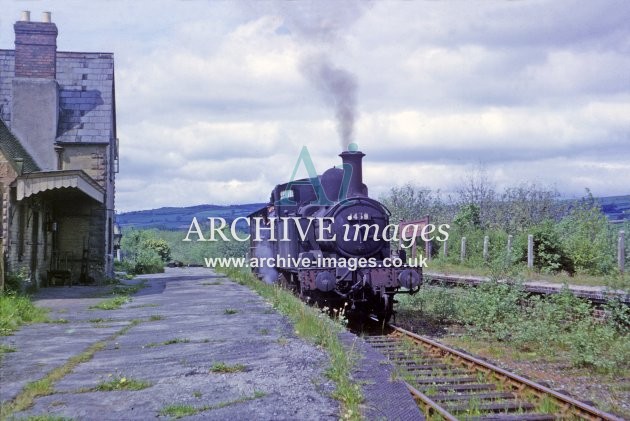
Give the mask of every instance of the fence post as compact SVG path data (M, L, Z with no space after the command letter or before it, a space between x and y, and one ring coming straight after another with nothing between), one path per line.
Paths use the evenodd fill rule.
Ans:
M445 240L443 243L443 257L446 258L448 254L447 245L448 240Z
M489 240L489 236L484 236L483 247L483 257L484 261L487 261L488 259L488 252Z
M466 237L462 237L461 240L461 248L460 261L463 263L466 257Z
M425 251L427 255L427 261L431 261L432 253L432 243L431 241L427 241L425 247Z
M531 269L532 267L533 269L534 259L534 244L533 235L529 234L531 235L528 235L528 242L527 267Z
M507 238L507 255L510 256L511 256L512 251L512 247L513 235L509 234Z
M620 273L624 274L625 266L625 233L624 229L619 231L618 240L618 264Z

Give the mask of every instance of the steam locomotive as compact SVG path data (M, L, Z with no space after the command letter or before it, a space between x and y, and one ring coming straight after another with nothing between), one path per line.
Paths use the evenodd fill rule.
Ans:
M268 282L278 282L294 291L303 299L332 309L344 307L349 315L374 316L383 321L388 322L393 313L394 295L401 293L416 293L422 281L422 267L394 267L383 263L393 261L389 240L374 234L387 232L390 212L383 204L369 197L367 187L362 181L362 160L365 155L356 149L341 152L342 168L333 167L316 176L274 186L268 205L250 215L250 256L264 260L271 258L275 264L262 265L252 270L258 277Z

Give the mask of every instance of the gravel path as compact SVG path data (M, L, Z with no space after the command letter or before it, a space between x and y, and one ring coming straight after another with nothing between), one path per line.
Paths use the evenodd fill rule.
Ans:
M0 342L16 348L17 352L5 354L0 369L0 398L3 402L14 398L26 383L40 378L97 342L104 341L105 346L88 361L82 363L54 385L55 394L38 398L32 408L17 414L16 418L47 414L81 420L119 420L167 418L159 412L170 405L181 405L202 410L186 419L338 419L339 404L328 396L335 387L322 374L329 361L324 352L296 337L289 322L254 292L206 269L169 269L165 274L145 277L148 285L118 310L97 310L88 308L102 300L103 287L46 288L38 296L38 305L51 308L51 319L64 318L68 323L37 324L24 327L13 336L0 338ZM147 382L150 386L141 390L94 391L100 383L123 380L123 384L135 380ZM221 363L237 371L229 373L213 372ZM122 335L120 330L131 325Z

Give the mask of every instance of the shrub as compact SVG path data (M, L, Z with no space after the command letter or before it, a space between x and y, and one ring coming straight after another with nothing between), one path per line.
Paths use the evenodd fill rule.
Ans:
M607 218L601 211L599 206L588 191L587 197L577 202L571 210L568 216L563 219L558 226L558 231L564 248L567 252L567 256L574 264L577 271L594 275L611 273L615 267L615 243L612 231L609 227Z
M4 291L6 293L22 293L25 288L25 282L29 277L29 273L27 268L23 267L17 272L9 272L5 274Z
M24 296L13 293L0 293L0 336L8 335L19 328L22 324L36 322L43 322L48 320L47 315L47 310L33 305L29 297Z
M519 253L519 261L523 262L527 262L527 256L528 234L533 235L534 245L534 267L544 273L553 273L561 271L565 271L571 274L574 273L574 267L571 259L564 249L564 245L553 221L548 220L531 228L527 233L520 234L517 238L517 244L515 248L515 253Z
M155 237L154 231L130 230L124 234L121 244L124 253L125 259L119 266L128 272L134 274L157 273L163 272L165 259L170 258L170 249L166 241Z

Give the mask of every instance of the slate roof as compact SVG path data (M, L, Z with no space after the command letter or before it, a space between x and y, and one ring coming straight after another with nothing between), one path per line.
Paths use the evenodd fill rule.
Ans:
M16 158L23 158L23 172L26 173L41 171L31 156L24 148L14 135L10 131L1 118L0 120L0 149L6 158L11 164L16 171L17 169L17 165L15 161Z
M109 143L116 137L115 116L114 81L114 59L112 53L99 53L67 52L57 51L57 70L56 79L59 85L60 114L56 141L62 143ZM12 94L12 81L15 76L15 50L0 50L0 117L10 128L11 124Z

